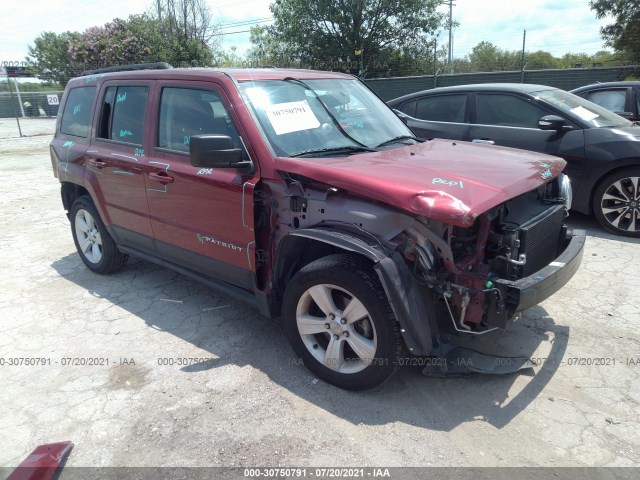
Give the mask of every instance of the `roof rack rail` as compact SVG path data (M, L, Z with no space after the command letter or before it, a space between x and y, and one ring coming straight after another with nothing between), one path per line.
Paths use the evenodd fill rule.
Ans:
M90 70L83 71L81 75L83 76L88 75L93 75L102 73L117 72L125 71L144 70L173 69L173 67L169 64L165 62L158 62L156 63L130 64L126 65L121 65L101 68Z

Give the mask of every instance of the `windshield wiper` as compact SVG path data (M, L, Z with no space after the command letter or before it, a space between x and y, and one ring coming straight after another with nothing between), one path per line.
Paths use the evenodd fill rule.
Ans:
M343 136L352 141L361 147L365 149L369 149L371 148L359 141L349 134L340 123L331 110L324 102L313 88L312 88L305 82L301 80L291 77L287 77L282 80L289 82L296 83L300 85L304 88L312 92L316 99L320 104L331 119L338 130Z
M318 154L343 151L352 153L359 152L375 152L376 150L367 147L353 146L342 146L340 147L333 147L318 149L312 149L299 152L289 155L290 158L301 157L305 155Z
M376 146L376 148L379 148L398 141L402 140L406 140L410 139L416 141L416 142L420 142L420 140L414 136L408 135L401 135L396 137L395 137L384 142L383 142Z

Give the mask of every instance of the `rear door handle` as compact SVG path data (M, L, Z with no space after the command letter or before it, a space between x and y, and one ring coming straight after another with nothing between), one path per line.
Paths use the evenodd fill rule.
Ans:
M150 173L149 176L152 180L157 181L163 184L167 184L172 183L174 182L174 178L168 175L168 174L164 172L160 172L158 173Z
M92 166L97 167L95 168L101 169L107 166L107 163L101 160L97 159L90 158L88 161L88 163Z
M472 143L477 143L494 145L495 143L495 141L486 138L482 138L480 139L474 139L473 138Z

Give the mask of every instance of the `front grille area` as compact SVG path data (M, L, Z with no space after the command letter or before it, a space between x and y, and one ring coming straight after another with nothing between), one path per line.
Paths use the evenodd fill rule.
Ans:
M563 230L563 224L565 216L565 208L561 204L550 208L530 221L522 225L520 229L520 253L526 254L527 262L523 267L522 276L528 276L538 271L550 263L558 256L560 248L562 244L560 237Z

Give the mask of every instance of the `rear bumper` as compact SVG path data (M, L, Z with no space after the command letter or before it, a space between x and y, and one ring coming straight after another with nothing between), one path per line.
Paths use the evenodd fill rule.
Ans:
M538 304L548 298L563 287L575 274L581 263L585 244L586 234L583 230L567 231L565 249L555 260L545 267L531 275L515 281L499 279L493 281L495 287L499 289L502 295L502 301L498 300L492 303L489 315L490 323L501 324L516 313L523 311Z

